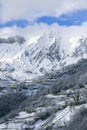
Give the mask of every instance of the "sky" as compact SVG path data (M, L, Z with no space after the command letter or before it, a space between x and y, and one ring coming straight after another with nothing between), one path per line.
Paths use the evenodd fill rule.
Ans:
M71 26L73 25L80 26L84 23L87 22L87 0L0 0L0 28L11 27L16 26L20 28L26 28L24 27L33 25L32 26L37 23L37 24L44 23L50 25L56 23L61 26Z

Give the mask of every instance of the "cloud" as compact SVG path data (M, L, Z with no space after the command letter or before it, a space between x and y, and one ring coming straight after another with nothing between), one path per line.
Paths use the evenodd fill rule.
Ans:
M68 13L82 9L87 9L87 0L0 0L0 19L2 22L6 22L19 19L25 19L32 22L33 21L40 17L45 16L59 17L61 14L65 14Z
M64 25L68 26L75 25L81 25L82 23L87 21L87 9L85 10L79 10L73 13L66 15L68 14L64 14L60 16L57 18L58 17L45 16L38 18L36 22L38 23L43 22L44 23L48 23L50 25L54 23L58 23L58 24L63 26Z
M23 36L27 39L31 38L33 36L40 36L44 34L52 32L57 32L55 31L59 32L60 36L65 37L78 37L84 35L82 36L86 36L87 34L87 22L86 22L80 26L69 26L71 27L64 26L60 26L57 24L56 23L51 25L46 24L42 23L39 24L35 23L34 25L28 26L24 28L19 28L16 26L11 27L11 28L9 27L0 29L0 37L1 37L5 36L3 37L18 35Z

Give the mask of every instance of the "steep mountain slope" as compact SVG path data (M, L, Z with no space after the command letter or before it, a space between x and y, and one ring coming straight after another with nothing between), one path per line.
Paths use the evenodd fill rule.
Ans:
M53 72L55 73L50 73L37 79L33 80L31 81L33 82L16 82L16 86L14 86L14 84L10 86L9 84L1 90L0 101L0 130L6 129L7 130L11 130L9 129L16 130L87 130L87 59L78 62L77 64L68 66L63 68L62 70Z
M19 79L20 80L31 79L45 74L45 73L54 71L70 64L76 63L79 59L86 58L87 58L87 39L85 36L73 37L65 37L60 34L56 31L52 32L46 32L48 33L41 35L36 36L38 37L33 36L27 40L26 38L19 36L14 36L14 35L6 37L0 38L0 77L7 78Z

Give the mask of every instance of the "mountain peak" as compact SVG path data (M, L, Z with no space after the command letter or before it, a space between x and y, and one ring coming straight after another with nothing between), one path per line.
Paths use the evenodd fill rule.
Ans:
M75 36L65 37L60 34L59 31L53 31L49 32L49 31L44 34L39 35L35 36L32 36L28 39L25 38L18 35L12 36L12 37L10 36L6 38L1 37L0 40L1 45L0 50L0 55L1 69L0 73L4 75L9 75L14 78L18 78L20 80L27 79L31 79L34 77L36 77L44 74L47 72L49 72L57 70L61 68L70 64L76 63L79 59L83 58L87 58L87 37L85 36L78 36L80 37ZM7 66L6 64L9 64L9 69L5 69L5 65ZM1 64L4 64L4 72L2 71L3 69L3 65ZM13 71L8 70L11 68L12 69L13 67ZM22 42L24 44L21 44ZM13 44L8 44L11 43ZM20 44L18 44L19 42Z

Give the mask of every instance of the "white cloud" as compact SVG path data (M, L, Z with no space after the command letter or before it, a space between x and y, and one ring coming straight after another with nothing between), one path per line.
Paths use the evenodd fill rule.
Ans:
M0 29L0 36L5 36L9 35L7 36L11 35L9 36L13 35L17 35L15 34L23 36L29 39L29 37L34 36L39 36L48 32L48 33L52 31L54 32L58 31L56 32L59 32L60 36L68 37L72 37L72 36L76 37L84 35L86 36L87 34L87 23L83 24L80 26L69 26L71 27L63 26L59 26L58 24L54 24L50 25L41 23L42 24L35 24L31 26L27 26L26 28L19 28L15 26L10 28L10 27Z
M87 0L0 0L0 18L2 22L5 22L16 19L24 19L33 21L35 19L44 15L54 16L58 17L60 15L64 13L67 13L75 11L79 9L87 9Z

